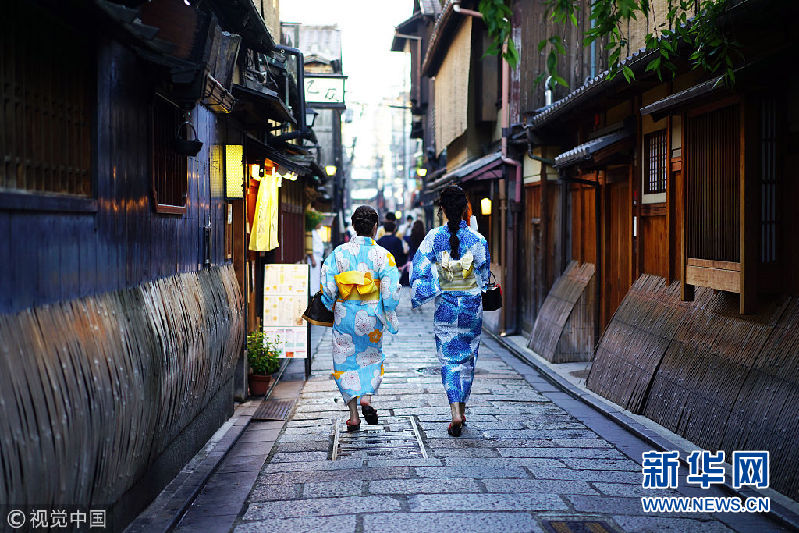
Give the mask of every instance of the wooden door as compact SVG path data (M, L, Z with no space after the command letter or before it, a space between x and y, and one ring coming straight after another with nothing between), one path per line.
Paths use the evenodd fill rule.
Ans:
M625 296L631 284L632 210L629 182L625 180L608 183L605 187L606 201L605 222L606 226L605 239L603 282L602 329L606 327L615 311Z
M520 241L519 257L522 258L519 270L519 276L521 283L519 288L522 329L527 332L531 332L537 315L539 296L542 282L541 269L540 224L540 198L541 190L540 185L536 184L525 188L524 234Z

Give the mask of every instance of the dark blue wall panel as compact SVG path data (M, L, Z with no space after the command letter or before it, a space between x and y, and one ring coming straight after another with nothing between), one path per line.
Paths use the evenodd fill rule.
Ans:
M149 280L201 269L205 258L204 225L211 219L211 264L224 264L224 227L226 212L224 198L211 196L209 150L211 144L224 144L224 139L218 138L219 124L224 118L199 105L191 112L191 118L204 145L197 156L188 160L188 198L184 215L159 214L154 211L150 182L150 108L155 92L153 70L120 44L104 43L98 51L95 154L97 212L79 213L42 212L18 210L0 211L0 255L3 259L3 274L0 281L0 313L14 312L30 307L134 286Z

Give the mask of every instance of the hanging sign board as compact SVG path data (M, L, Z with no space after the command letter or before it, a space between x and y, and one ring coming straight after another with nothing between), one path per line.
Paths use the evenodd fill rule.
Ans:
M336 75L330 76L315 76L306 74L304 81L306 102L317 107L344 107L344 94L345 76L340 76Z
M308 303L308 287L309 265L272 264L265 265L263 315L263 329L265 337L279 345L281 358L304 358L308 357L307 326L301 317Z

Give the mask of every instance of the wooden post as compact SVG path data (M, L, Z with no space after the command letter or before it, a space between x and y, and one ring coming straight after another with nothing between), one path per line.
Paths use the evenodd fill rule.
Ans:
M548 257L550 257L549 242L549 215L547 173L546 164L541 161L540 188L540 206L539 215L540 219L539 232L540 238L539 245L540 245L538 257L535 259L540 263L539 274L540 279L533 279L533 283L537 285L535 304L535 313L536 317L543 303L543 296L548 290L547 284L548 274ZM543 156L547 152L542 152Z
M313 353L311 343L311 338L312 324L306 321L306 343L307 349L305 363L305 377L306 381L310 377L311 373L312 357ZM311 268L309 265L308 272L308 303L309 305L313 294L311 284Z
M631 233L627 235L625 241L629 247L628 254L628 259L631 265L630 272L630 278L628 281L628 289L634 282L643 270L643 243L641 227L641 204L642 194L637 195L638 199L633 208L633 202L636 195L636 191L640 190L640 180L635 179L636 174L641 175L636 170L635 161L629 165L628 172L628 195L627 202L631 209L631 216L628 220L631 224ZM633 237L633 229L637 224L637 237ZM636 139L640 139L639 135Z
M596 230L600 236L598 249L596 251L596 264L599 268L600 273L597 280L600 285L600 305L599 303L600 315L597 319L601 325L600 330L603 329L606 323L605 319L608 296L608 264L607 257L609 248L608 243L610 238L609 231L610 222L608 208L608 185L607 174L605 170L601 170L596 173L595 178L598 183L597 187L598 201L595 208L598 212L595 217Z
M631 244L631 274L630 287L644 270L644 242L642 228L641 208L643 199L642 180L644 158L649 157L644 152L643 118L639 112L635 110L636 122L636 134L634 138L634 154L638 154L638 157L634 157L630 167L629 194L629 204L632 208L631 227L632 231L628 237ZM636 95L634 102L634 109L639 111L642 105L642 95Z
M755 165L757 160L756 156L757 142L747 142L747 138L752 139L757 139L757 112L752 99L745 99L741 104L740 149L740 287L739 312L742 314L755 313L757 305L757 272L759 244L758 234L759 218L757 208L760 204L759 190Z
M682 198L681 205L681 213L676 214L682 220L681 229L680 264L681 278L681 300L686 301L690 301L694 299L694 286L686 283L687 244L686 243L687 211L687 175L688 159L690 156L688 148L685 143L687 126L687 116L683 112L681 123L681 156L682 160L681 185L680 189Z
M675 187L673 183L671 142L672 144L672 118L670 113L667 118L666 139L666 223L665 232L666 240L667 274L666 278L667 284L671 284L675 277L672 258L676 250L673 242L674 236L672 225L674 214L674 193ZM669 83L669 93L671 93L671 83Z

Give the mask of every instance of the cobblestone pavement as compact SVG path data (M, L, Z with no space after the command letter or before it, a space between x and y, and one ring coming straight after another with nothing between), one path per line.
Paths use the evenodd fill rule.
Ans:
M467 410L468 423L459 439L446 435L449 408L440 381L432 331L432 305L419 312L410 310L406 294L400 309L400 335L385 337L386 369L384 382L373 401L381 416L380 430L346 434L343 429L346 409L330 375L332 364L329 337L322 340L314 361L312 378L305 384L295 410L281 431L236 521L235 533L270 531L402 532L419 531L550 531L546 520L601 520L613 531L774 531L775 526L759 516L681 514L647 515L641 510L641 495L679 495L677 491L644 491L641 486L640 452L650 449L644 443L587 406L560 391L485 335L481 347L472 395ZM248 430L259 431L255 422Z

